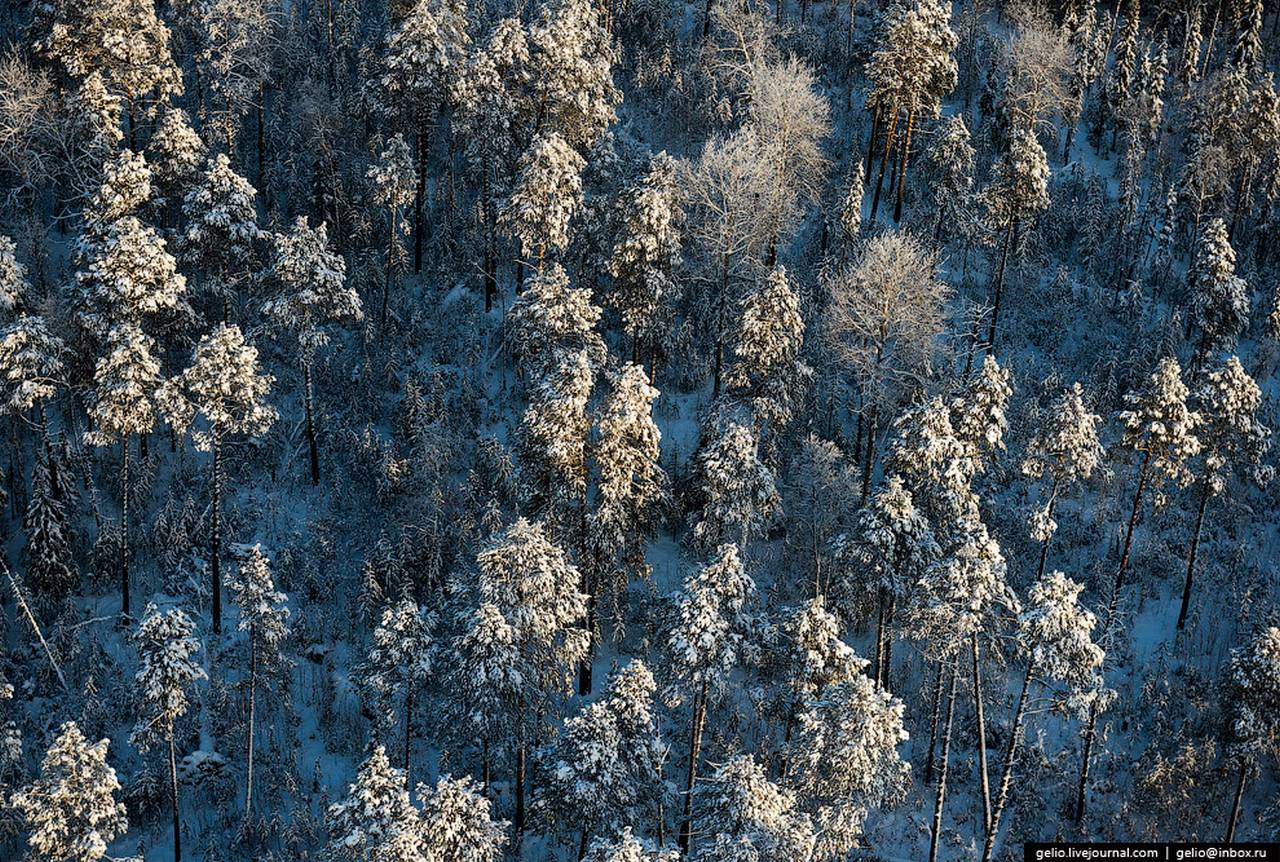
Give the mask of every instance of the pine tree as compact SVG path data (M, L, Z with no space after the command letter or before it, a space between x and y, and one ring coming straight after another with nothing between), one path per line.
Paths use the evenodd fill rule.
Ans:
M1054 515L1059 497L1073 486L1088 479L1101 464L1105 451L1097 438L1101 417L1088 411L1080 384L1075 383L1056 399L1029 442L1021 468L1024 475L1033 479L1049 479L1050 487L1046 501L1032 512L1030 519L1032 538L1042 544L1036 576L1037 580L1044 575L1049 545L1057 527Z
M149 433L156 422L156 396L160 386L160 365L153 355L154 342L135 323L122 323L113 327L107 336L106 353L97 360L94 376L94 387L88 397L88 412L94 423L94 430L85 433L84 438L89 445L107 446L119 441L121 445L121 532L119 570L121 586L121 613L126 619L130 612L129 566L130 552L130 438Z
M276 410L263 403L275 379L270 375L260 373L257 349L246 343L238 327L221 323L213 332L203 337L195 349L190 367L166 383L160 394L162 407L171 425L178 429L187 429L197 413L204 421L208 430L194 432L193 439L198 450L212 453L211 502L211 563L212 621L215 637L221 634L221 545L220 512L222 488L222 446L228 435L253 435L264 433L277 419Z
M68 597L78 587L79 577L69 543L69 522L62 503L54 494L47 455L38 459L32 471L31 494L23 523L27 537L26 560L26 579L35 592L49 602L58 602Z
M1156 480L1171 480L1184 487L1192 478L1186 463L1202 449L1198 431L1202 423L1201 415L1187 406L1188 389L1181 379L1181 369L1176 359L1168 357L1161 361L1143 389L1126 394L1125 399L1128 409L1121 411L1118 418L1125 429L1121 444L1142 456L1137 469L1135 494L1123 541L1117 572L1103 620L1103 639L1110 633L1125 580L1135 528L1139 520L1145 495L1154 471ZM1082 821L1085 809L1088 780L1093 744L1096 738L1096 722L1102 703L1096 698L1091 705L1085 730L1074 816L1076 822Z
M836 683L807 701L800 715L797 736L792 742L794 786L812 812L818 835L814 859L842 859L857 846L869 808L891 807L903 797L909 785L910 768L897 749L909 737L904 727L905 704L863 674Z
M598 838L592 841L587 852L582 858L581 862L678 862L680 855L677 850L658 850L643 840L633 837L631 830L627 827L613 840Z
M359 294L346 284L346 264L341 256L329 250L327 226L323 223L314 229L309 226L305 217L299 217L290 233L275 236L275 253L271 273L282 289L280 294L263 305L263 313L281 329L296 332L304 378L304 402L308 438L312 485L319 485L320 474L312 379L315 352L329 343L328 324L363 320L363 314Z
M519 170L501 220L519 244L522 265L531 263L537 271L542 271L547 251L562 253L569 243L568 224L582 204L582 171L585 166L583 158L556 132L543 132L536 137L521 157Z
M670 499L668 477L661 467L660 432L653 418L653 405L660 393L649 384L642 366L628 363L612 377L612 386L597 415L597 438L592 450L598 473L596 498L588 517L589 537L597 578L617 569L610 592L615 595L623 590L630 576L648 571L644 556L644 542L653 536Z
M1197 347L1195 367L1198 368L1209 351L1230 350L1238 336L1248 324L1249 302L1245 281L1235 274L1235 253L1229 241L1226 226L1222 219L1214 218L1206 225L1200 238L1193 271L1191 277L1193 319L1200 331L1200 340Z
M26 267L18 261L16 256L17 246L13 239L0 234L0 312L7 320L17 316L20 310L29 300L31 286L28 280Z
M148 747L158 734L167 742L170 773L170 794L175 862L181 860L181 836L178 800L178 778L175 745L175 724L189 709L189 691L197 681L206 678L205 670L194 660L201 644L194 636L195 626L182 610L176 608L161 612L154 604L148 603L141 622L131 638L139 652L140 665L134 681L139 688L144 712L135 727L131 738L136 745Z
M1019 753L1032 681L1039 680L1045 684L1063 683L1067 688L1067 699L1074 712L1081 714L1099 697L1103 651L1091 638L1097 621L1093 613L1079 606L1078 598L1083 586L1055 571L1037 579L1030 589L1027 607L1018 618L1019 642L1027 663L1006 750L1002 775L984 845L983 862L990 862L1012 786L1013 772Z
M991 287L992 307L987 344L988 352L993 352L1008 258L1018 225L1033 217L1049 205L1048 182L1050 174L1046 154L1032 131L1016 127L1009 138L1008 149L994 165L992 182L981 194L992 230L1003 230L1004 236L999 264Z
M615 109L623 97L612 80L612 66L618 58L604 11L589 0L545 0L539 7L536 20L529 30L529 71L540 128L580 152L588 151L603 135L616 118Z
M47 446L48 434L45 406L64 382L64 357L68 352L64 341L50 331L43 316L22 314L0 334L0 387L8 409L17 415L36 410L41 434Z
M382 745L377 745L361 765L343 800L330 806L327 815L330 839L324 857L331 860L352 860L356 862L428 862L427 849L423 843L419 812L412 804L403 772L391 766Z
M207 83L213 101L221 105L208 111L210 124L222 127L225 150L228 155L235 154L239 121L255 99L261 99L263 88L271 76L272 8L258 0L205 0L191 8L201 40L194 58Z
M148 142L146 154L154 179L161 193L168 202L180 204L200 176L200 168L207 160L207 149L198 134L192 127L187 113L180 108L169 105L164 108Z
M542 526L521 518L483 549L477 557L480 601L495 606L511 631L511 641L519 657L519 687L515 722L516 756L516 832L522 832L525 824L525 759L532 714L544 714L570 685L573 667L585 657L589 639L583 626L588 598L579 590L580 576L563 551L548 538Z
M1114 49L1114 57L1107 83L1106 104L1111 113L1115 131L1118 132L1121 122L1119 116L1122 107L1129 98L1134 78L1137 53L1137 40L1141 22L1139 0L1126 0L1122 13L1124 22ZM1115 136L1113 132L1112 149L1115 149Z
M651 368L655 363L660 341L671 325L675 304L681 293L675 274L680 264L684 213L677 181L677 163L663 151L651 157L644 177L624 192L617 203L619 231L607 264L614 281L609 301L621 318L623 331L632 339L632 362L641 362L641 348L647 348Z
M104 739L90 745L74 721L61 724L56 738L44 757L39 779L14 794L10 803L25 817L28 829L29 860L58 860L62 862L95 862L106 857L108 843L128 830L126 807L114 797L122 789L114 770L106 761L109 740Z
M975 152L971 142L971 135L961 115L955 115L944 122L936 133L927 155L934 204L938 212L938 218L934 233L935 240L942 238L945 225L964 209L972 193Z
M910 590L940 553L930 525L915 503L901 477L894 475L874 494L859 514L855 531L837 537L836 544L840 578L834 588L834 595L848 618L853 618L852 610L862 604L866 593L875 594L878 610L878 619L872 679L881 685L888 686L892 664L892 628L896 612Z
M420 819L421 840L426 862L500 862L504 857L504 850L507 843L506 822L492 820L492 802L482 793L477 791L469 778L456 779L446 775L439 778L433 788L419 783L417 792L422 808Z
M812 369L799 358L803 346L804 326L799 299L789 283L785 269L777 265L759 287L743 299L733 350L733 359L725 375L725 381L731 394L745 398L751 403L758 431L768 430L779 435L793 415L796 405L803 397L805 385L812 376Z
M415 184L414 166L409 148L399 133L389 138L379 156L378 162L365 173L374 185L373 197L375 202L388 210L388 234L383 293L379 322L379 332L385 332L388 305L394 269L401 254L400 235L406 229L401 214L401 209L413 201Z
M876 126L883 129L884 143L870 217L874 221L878 208L886 167L896 142L898 148L897 204L895 208L895 221L900 220L904 180L915 124L919 119L939 116L942 99L954 89L957 79L957 66L953 55L958 40L950 25L950 8L934 0L923 0L913 4L895 4L886 11L880 24L879 46L870 59L866 72L871 87L866 102L875 110ZM905 121L905 129L900 139L897 132ZM875 145L874 127L870 147Z
M1251 775L1256 773L1260 756L1268 750L1274 750L1280 737L1280 717L1274 707L1280 692L1280 629L1273 626L1257 633L1248 644L1232 651L1226 688L1230 712L1230 744L1227 751L1229 761L1238 771L1237 785L1224 841L1230 842L1234 839L1246 783Z
M849 186L841 203L839 214L839 222L844 248L852 248L857 241L862 229L862 204L865 191L863 178L861 170L855 165L851 173Z
M222 303L223 319L227 322L229 306L254 261L254 244L263 234L258 227L255 203L256 189L233 169L227 154L219 153L208 160L202 178L184 195L183 206L186 228L181 241L184 262L197 267L208 279L207 290L211 298Z
M256 693L259 667L273 668L286 662L280 651L282 643L289 633L288 619L291 612L285 605L288 597L277 589L273 580L270 561L258 544L254 544L239 567L237 575L231 582L234 603L239 613L238 630L246 632L249 650L246 762L246 781L245 814L247 819L252 813Z
M703 549L710 549L725 542L737 542L744 546L753 538L763 533L773 521L780 503L772 472L759 460L757 436L748 426L731 417L712 417L711 435L695 454L699 499L692 530L695 542Z
M373 633L373 643L364 667L364 684L371 694L382 724L391 724L394 720L398 699L403 717L404 774L406 783L411 772L411 753L413 734L414 700L425 684L432 669L432 620L411 598L404 598L383 611L380 621Z
M688 855L692 826L693 796L702 739L708 707L723 698L733 671L738 667L754 663L759 652L753 635L756 624L747 607L755 593L754 583L746 573L737 546L725 543L717 548L713 557L686 579L682 593L675 596L673 612L665 640L669 670L676 683L676 691L681 698L693 700L688 767L684 790L683 816L679 841L682 853Z
M962 393L951 401L952 425L957 439L961 446L965 475L974 476L985 471L988 459L996 452L1004 448L1003 437L1008 425L1006 410L1012 391L1012 374L1008 369L1002 368L993 356L989 354L984 358L982 367L967 383Z
M532 811L556 831L580 831L579 856L584 852L589 835L616 834L620 829L635 827L657 811L662 789L659 773L667 751L658 733L653 705L656 686L652 673L638 660L633 660L613 676L599 698L586 706L578 714L565 720L559 735L539 752L535 765L535 783L539 790Z
M697 787L699 833L715 837L714 841L696 856L709 862L722 860L772 862L814 858L817 841L815 826L810 817L799 810L795 793L772 782L762 766L750 754L739 754L732 757Z
M1210 498L1224 492L1231 475L1246 467L1252 468L1253 478L1263 485L1272 477L1273 468L1261 466L1262 458L1270 448L1271 430L1260 422L1257 415L1261 405L1261 390L1245 370L1236 356L1232 356L1220 368L1209 372L1198 393L1201 421L1199 432L1204 458L1198 482L1200 486L1197 513L1189 547L1187 570L1177 628L1184 629L1189 608L1193 578L1204 518Z
M481 603L463 622L462 630L442 657L449 664L442 675L447 679L453 696L446 701L445 708L451 726L468 736L467 742L479 742L481 750L482 786L488 791L495 745L501 750L514 738L516 726L522 717L521 702L523 679L520 648L516 639L516 629L507 622L500 607L492 603Z

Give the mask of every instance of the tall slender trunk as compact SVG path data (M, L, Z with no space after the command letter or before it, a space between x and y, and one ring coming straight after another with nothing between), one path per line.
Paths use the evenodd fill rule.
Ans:
M936 677L932 700L930 731L930 738L923 778L926 786L932 784L935 764L935 756L945 673L945 663L938 662Z
M1193 578L1204 518L1211 491L1211 486L1207 476L1201 480L1201 491L1193 533L1189 548L1186 574L1180 610L1176 626L1178 630L1184 629L1188 613L1193 584Z
M168 756L170 771L170 796L172 816L172 824L174 848L174 862L180 862L181 856L181 836L178 797L178 786L174 732L173 724L170 720L167 729Z
M693 807L693 799L692 795L697 773L697 765L700 751L707 706L708 686L704 681L697 695L694 704L690 738L690 749L684 798L682 819L678 843L682 855L688 856L691 842Z
M1023 680L1016 708L1010 737L1007 746L995 808L992 814L984 845L982 862L990 862L992 855L1003 812L1007 804L1010 792L1013 770L1021 740L1025 715L1027 699L1033 674L1033 662L1029 662Z
M221 430L215 426L212 433L212 498L211 529L212 621L215 638L221 634L221 578L220 547L221 533L220 504L222 477L221 462Z
M867 148L864 182L870 182L874 161L874 149L881 125L881 110L878 106L873 113L873 120Z
M887 603L886 590L882 587L878 592L878 611L877 630L873 660L873 680L880 685L883 678L883 669L884 657L883 652L886 627Z
M713 377L713 398L718 397L721 389L721 379L722 373L724 316L729 286L729 272L730 256L725 252L722 256L722 270L721 287L715 323L715 347Z
M383 289L379 320L380 343L385 339L386 325L392 279L395 241L396 221L396 207L392 205L389 209L389 227Z
M304 380L304 403L307 435L309 447L311 478L312 486L318 486L320 479L320 473L317 440L314 419L313 388L312 383L312 362L309 356L304 356L303 362Z
M985 728L984 703L982 691L980 648L977 633L971 635L972 678L978 752L978 760L982 798L984 829L989 837L993 828Z
M1046 567L1048 551L1052 536L1045 538L1041 544L1041 548L1037 569L1036 582L1043 576ZM1060 485L1060 480L1055 478L1052 487L1048 504L1046 510L1047 517L1051 520L1056 506L1056 502Z
M703 22L702 37L704 41L709 35L711 20L712 8L714 0L705 0L704 18Z
M252 808L254 749L254 732L256 681L257 649L256 626L251 624L249 631L249 679L247 731L245 820L250 819Z
M901 156L899 160L895 205L893 218L895 223L901 222L902 208L904 194L905 176L909 159L912 134L914 126L914 111L908 111L907 121Z
M948 772L948 765L956 696L958 660L951 658L949 691L939 770L939 774L934 807L928 862L936 862L938 851Z
M418 130L417 141L417 183L415 192L414 211L414 273L420 273L422 268L423 248L423 236L425 228L425 218L424 213L427 182L427 159L428 137L424 122Z
M1137 486L1127 527L1111 601L1108 610L1107 618L1104 625L1109 628L1119 592L1123 586L1131 551L1133 536L1140 517L1142 500L1148 478L1151 452L1149 448L1145 453L1138 471Z
M518 704L519 717L517 725L517 743L515 773L515 790L516 798L514 822L514 827L518 836L522 835L525 827L525 764L526 756L525 719L524 715L525 707L523 695Z
M130 597L129 548L130 544L129 535L130 469L130 436L127 432L122 439L121 492L121 541L119 565L121 576L122 617L127 620L130 615Z
M406 680L406 693L404 723L404 767L407 786L412 786L411 773L412 722L414 698L414 688L412 678Z
M265 96L266 89L265 80L259 83L258 103L256 107L257 133L257 155L258 183L259 189L265 190Z
M1233 842L1242 806L1242 801L1247 780L1248 769L1247 764L1241 764L1239 771L1236 788L1234 796L1224 841L1228 843Z
M874 223L878 210L878 205L880 200L885 172L895 139L898 117L898 107L896 103L885 119L886 125L884 142L873 200L873 204L870 214L870 221Z
M1096 697L1091 704L1089 718L1082 736L1083 745L1080 774L1078 781L1075 805L1073 817L1074 822L1079 823L1083 820L1085 809L1092 750L1097 735L1098 701Z
M864 455L861 490L861 500L865 501L869 494L876 453L876 438L878 430L878 405L873 405L867 426L867 446Z
M1001 303L1002 292L1008 258L1017 223L1017 218L1011 218L1008 225L992 294L993 298L992 312L987 342L987 350L989 354L994 353L997 324Z

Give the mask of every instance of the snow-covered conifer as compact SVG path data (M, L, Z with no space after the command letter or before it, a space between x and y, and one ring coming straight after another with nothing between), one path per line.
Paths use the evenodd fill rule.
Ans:
M518 242L523 261L542 271L547 251L562 252L569 244L569 222L582 203L582 172L586 161L555 131L540 133L521 157L519 171L501 219Z
M818 838L812 818L799 810L795 793L771 781L763 767L749 754L739 754L732 757L701 782L696 789L699 814L696 822L699 834L713 837L695 857L702 861L716 862L720 860L774 862L814 858Z
M22 314L0 334L0 389L10 412L19 414L38 409L41 414L42 434L46 431L43 417L44 405L64 382L63 359L68 350L62 339L52 333L41 316Z
M195 625L182 610L175 608L162 612L150 602L144 611L143 619L131 638L139 653L140 665L135 677L144 710L130 738L139 746L148 747L158 735L167 742L170 773L169 793L171 806L174 849L174 862L181 862L181 837L174 723L188 711L190 691L197 681L207 678L205 672L195 657L201 645L194 635Z
M757 434L735 418L713 418L711 434L695 455L698 480L699 504L694 516L693 537L701 548L710 549L724 542L737 542L743 545L764 532L772 522L780 503L773 474L760 460Z
M642 345L650 351L650 363L666 328L670 326L674 304L681 294L675 271L680 263L684 213L677 181L677 165L671 157L663 152L652 155L644 177L624 192L617 204L619 231L607 265L614 282L609 301L621 318L623 330L632 338L632 361L640 362Z
M516 724L521 719L520 700L524 684L520 651L515 628L505 619L501 608L491 603L483 603L463 621L463 630L454 640L452 649L442 655L448 666L443 675L448 680L453 696L446 701L445 710L454 728L471 744L478 743L482 753L482 780L485 787L489 786L494 749L503 750L514 736Z
M1274 750L1280 737L1280 713L1274 707L1280 696L1280 628L1272 626L1255 634L1246 645L1232 651L1226 688L1229 701L1230 717L1230 744L1227 751L1229 760L1238 772L1237 784L1225 839L1228 843L1233 840L1239 817L1245 786L1250 776L1256 774L1261 756L1268 750Z
M856 675L830 686L807 701L799 715L799 726L791 743L793 784L811 812L819 832L815 859L842 859L858 844L869 809L890 807L900 800L909 785L910 764L903 759L897 747L909 738L904 726L905 704L865 675Z
M404 757L404 775L411 775L411 753L413 734L414 695L419 694L432 669L432 620L411 598L404 598L385 609L373 633L373 643L363 670L364 685L370 693L381 725L390 726L395 722L397 710L402 713Z
M1003 437L1008 424L1006 409L1012 393L1012 374L1008 369L1002 368L992 355L988 354L984 359L983 366L968 383L960 395L951 402L953 430L964 451L964 457L968 462L965 470L972 475L983 472L986 466L986 459L1004 448Z
M212 297L225 305L231 302L240 281L252 267L254 243L263 234L258 227L255 203L256 189L233 169L226 154L218 153L207 161L202 177L185 195L182 207L187 226L180 242L184 262L197 266L208 280L207 289Z
M678 862L680 855L676 850L657 850L645 840L635 838L629 828L625 828L614 840L599 838L592 841L586 853L582 858L582 862Z
M404 772L391 766L382 745L377 745L357 770L355 779L348 787L346 797L329 807L327 814L329 841L325 851L326 859L358 862L428 862L427 848L423 844L419 812L411 802Z
M756 623L748 607L755 594L755 584L745 571L738 546L724 543L710 560L685 580L683 592L675 596L673 612L665 639L669 672L676 682L676 693L683 699L692 699L692 733L684 799L684 813L680 836L681 850L688 853L694 789L702 737L709 704L723 697L735 669L753 664L757 660L759 651L754 635Z
M507 843L506 822L493 819L491 802L484 793L477 790L470 778L454 778L446 774L439 778L434 786L418 784L417 793L422 807L419 828L426 862L500 862L504 857L504 850Z
M559 735L538 753L535 770L535 785L538 794L532 810L555 831L581 834L580 848L590 835L613 834L645 822L656 812L662 789L659 773L667 750L658 733L653 705L656 686L653 676L640 660L632 661L613 676L599 698L565 721Z
M180 203L199 176L200 166L206 162L207 151L202 139L192 127L187 113L178 107L167 105L161 113L146 148L147 160L156 183L165 197Z
M304 376L304 403L310 455L311 479L313 485L318 485L320 476L317 436L315 427L312 370L315 352L329 343L329 324L363 320L363 313L360 298L356 290L346 284L346 264L341 256L329 250L328 231L324 222L314 229L309 226L306 217L298 217L290 234L276 234L274 258L270 272L281 288L281 292L263 305L263 313L280 328L296 333Z
M1050 175L1046 154L1033 131L1025 128L1015 128L1010 135L1008 147L993 167L992 182L980 193L992 231L1002 230L1004 234L1000 259L991 290L992 311L988 337L988 350L993 350L1008 259L1018 225L1034 216L1049 206L1048 182Z
M105 354L97 360L94 376L94 386L88 397L88 412L94 423L94 429L84 433L85 443L97 446L109 446L119 441L121 445L121 539L119 569L121 581L121 613L127 617L130 611L129 572L130 544L130 438L151 432L156 420L157 396L161 384L159 363L153 354L154 341L134 323L121 323L113 327L108 334Z
M927 152L928 170L934 205L938 208L938 216L935 237L940 238L945 230L946 223L964 209L972 193L975 151L972 145L970 132L961 115L957 114L946 120L938 130Z
M260 373L257 348L246 343L238 327L220 323L213 332L203 337L195 349L190 367L166 383L160 392L161 407L174 428L186 429L197 413L207 425L207 430L195 431L193 438L199 450L212 453L211 509L212 557L211 562L212 620L215 636L221 633L220 503L222 488L222 446L227 436L242 434L250 436L264 433L277 419L277 412L264 402L274 380L273 376Z
M512 642L519 656L519 706L515 721L516 751L516 831L524 830L524 767L530 715L551 709L555 699L571 685L573 667L586 655L589 638L584 626L588 598L579 590L580 576L563 551L548 538L542 526L520 518L477 555L480 601L495 606L511 630Z
M1197 351L1197 363L1203 361L1205 352L1231 349L1237 337L1248 323L1249 303L1245 281L1235 274L1236 256L1229 241L1226 224L1219 218L1214 218L1206 225L1200 238L1195 265L1191 278L1193 318L1201 333Z
M1084 587L1057 571L1042 576L1030 587L1026 608L1018 618L1019 642L1027 665L1015 711L1001 778L984 845L983 862L990 861L999 832L1001 820L1012 788L1013 773L1022 743L1023 727L1032 683L1037 680L1047 685L1065 685L1065 702L1072 712L1082 714L1090 712L1101 691L1100 669L1104 658L1103 650L1093 641L1092 632L1097 623L1096 615L1078 605L1078 595Z
M618 58L604 10L588 0L546 0L539 7L536 20L529 30L529 68L534 100L542 117L542 126L571 147L583 152L589 150L616 119L615 108L623 97L612 79L612 66Z
M280 665L284 660L280 652L282 642L289 635L287 596L275 588L269 560L256 543L249 551L230 584L234 603L239 612L238 629L247 633L249 653L246 759L246 786L245 809L247 817L252 811L256 692L259 666L271 667Z
M1105 452L1098 438L1098 428L1102 418L1087 409L1081 384L1075 383L1056 399L1029 441L1021 466L1023 474L1029 478L1050 480L1050 487L1045 502L1034 509L1030 519L1032 538L1042 544L1036 578L1043 576L1050 541L1057 528L1054 513L1060 495L1074 485L1088 479L1101 464Z
M777 265L758 288L744 297L733 346L733 359L724 377L731 393L748 399L752 405L757 425L776 433L780 432L792 416L797 403L802 400L804 387L812 375L812 369L800 359L804 333L804 325L799 299L789 283L785 269Z
M1271 446L1271 430L1259 421L1258 414L1261 404L1261 390L1245 370L1237 356L1232 356L1220 368L1209 372L1198 393L1201 421L1198 432L1204 457L1199 480L1200 488L1196 519L1188 552L1188 564L1177 629L1185 626L1204 517L1210 497L1223 493L1231 476L1247 467L1258 484L1265 484L1273 474L1273 468L1262 466L1262 459Z
M38 458L32 472L31 493L23 523L27 538L26 559L26 580L37 594L50 601L57 602L68 597L78 584L79 575L69 544L69 523L63 504L54 494L47 456Z
M861 232L862 224L862 205L864 194L864 184L861 170L856 164L851 172L849 184L839 210L839 223L843 242L846 247L852 247L856 242Z
M593 450L599 478L594 506L588 516L588 527L594 552L609 571L620 559L621 570L614 582L615 589L621 590L630 576L647 570L644 560L644 541L652 536L669 501L668 479L660 464L660 432L653 418L653 405L660 393L649 384L642 366L628 363L612 377L612 386L601 407L597 419L597 437Z
M44 757L39 779L13 795L11 804L24 816L28 828L27 843L30 849L29 860L58 860L62 862L95 862L106 857L108 844L129 829L125 805L114 797L122 789L114 770L106 761L109 739L89 744L75 722L66 722L60 727L56 738Z
M373 185L373 197L376 203L386 208L388 213L388 239L384 278L384 287L379 322L380 330L385 330L388 304L393 272L402 249L400 243L401 234L407 227L401 215L402 209L413 201L416 185L416 175L410 150L402 135L396 134L389 138L379 155L378 162L367 171L366 175ZM424 2L418 5L426 6L430 4Z

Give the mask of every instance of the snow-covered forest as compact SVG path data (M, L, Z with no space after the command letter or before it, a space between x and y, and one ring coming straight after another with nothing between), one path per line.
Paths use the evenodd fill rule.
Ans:
M1280 832L1280 501L1271 431L1280 421L1280 3L1245 0L5 0L0 28L0 859L51 862L210 860L421 862L820 862L1020 859L1026 841L1266 840Z

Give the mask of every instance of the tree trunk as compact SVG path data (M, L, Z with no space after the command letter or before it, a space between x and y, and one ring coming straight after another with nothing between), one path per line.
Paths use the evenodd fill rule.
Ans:
M709 35L711 23L711 18L712 8L714 0L706 0L705 4L704 17L702 32L702 37L704 42Z
M180 862L181 856L181 845L180 822L178 799L178 784L173 723L169 721L167 737L170 774L170 796L172 815L172 824L174 847L174 862Z
M899 160L896 195L894 214L894 222L899 223L901 219L906 170L909 158L911 141L914 124L914 111L908 111L907 121L901 156Z
M874 148L879 132L881 124L881 111L878 106L873 113L873 120L867 148L864 182L869 183L872 172L874 160Z
M514 823L515 830L518 836L523 834L525 823L525 770L526 748L524 736L524 700L521 696L519 707L520 715L517 731L518 735L516 755L515 776L515 785L516 801Z
M992 814L984 845L982 862L990 862L992 855L1003 812L1008 802L1014 765L1017 757L1018 748L1021 743L1027 698L1033 674L1033 663L1029 662L1023 680L1015 712L1013 724L1007 747L995 808Z
M869 495L876 452L876 438L878 430L878 406L873 405L868 423L867 436L867 445L864 456L861 491L861 500L865 501Z
M895 139L898 116L898 107L896 103L886 118L885 138L880 163L869 222L875 221L882 190L883 181L886 168Z
M406 683L406 694L404 724L404 768L407 786L412 787L411 776L412 721L414 697L414 688L412 680L408 679Z
M1235 793L1227 827L1225 842L1231 843L1234 838L1242 806L1242 801L1247 779L1248 769L1247 764L1242 764L1239 771Z
M693 804L692 794L697 773L697 767L707 706L708 686L704 681L694 703L690 739L690 748L683 808L683 814L679 838L679 847L682 855L688 856L691 843Z
M978 760L983 808L983 824L989 838L993 828L985 728L984 703L982 689L979 639L976 632L971 635L972 677L978 751Z
M1043 575L1046 567L1048 551L1052 536L1050 536L1043 541L1041 545L1041 550L1038 563L1036 581L1039 581ZM1051 520L1055 509L1060 481L1055 479L1051 490L1050 497L1047 507L1047 516Z
M249 631L249 682L247 728L245 821L247 822L251 814L253 783L254 745L254 724L255 712L257 644L255 626L251 625Z
M1201 480L1202 488L1191 542L1189 547L1187 568L1180 610L1176 626L1178 630L1184 629L1188 613L1193 583L1193 577L1201 535L1203 522L1210 495L1210 483L1207 476Z
M221 578L220 555L220 503L222 478L221 471L221 430L215 427L212 433L212 496L211 529L212 623L215 637L220 636L221 630Z
M1097 732L1096 726L1098 717L1098 701L1096 697L1091 704L1089 718L1083 734L1083 747L1080 773L1078 783L1073 820L1079 824L1083 819L1086 805L1086 796L1092 751Z
M311 480L313 486L318 486L320 479L320 473L317 440L314 419L314 413L312 379L312 364L310 358L304 358L303 362L304 380L304 403L310 460Z
M945 665L940 661L938 665L932 701L930 732L930 739L924 772L924 782L926 786L932 784L935 762L935 756L945 672Z
M957 670L958 662L954 657L951 661L949 691L939 770L938 784L935 799L928 862L936 862L937 858L947 781L949 754L956 696Z
M1128 523L1112 597L1104 627L1109 627L1114 612L1118 594L1123 585L1131 550L1133 535L1140 516L1142 500L1148 476L1148 469L1151 453L1149 449L1145 454L1139 468L1137 486Z
M987 343L987 354L993 354L995 349L995 340L1003 286L1008 258L1017 223L1017 218L1011 218L1008 226L992 294L993 298L992 312Z
M418 129L417 142L417 182L414 205L414 273L420 273L422 268L423 246L423 236L425 228L425 218L424 213L427 182L427 163L428 135L424 124Z
M389 210L389 232L386 253L386 259L383 290L379 319L379 333L380 343L385 340L386 325L392 279L396 224L395 209L393 205Z
M122 440L121 488L121 542L119 564L121 579L122 618L127 621L130 616L129 531L130 478L129 473L130 449L130 435L126 433Z
M726 252L722 257L722 269L721 288L716 316L715 348L713 376L713 399L719 396L721 389L721 378L722 374L724 315L729 285L729 269L730 257Z
M873 680L880 685L883 678L883 667L884 661L883 648L885 639L887 608L886 590L882 587L878 593L878 609L877 632L873 660Z

